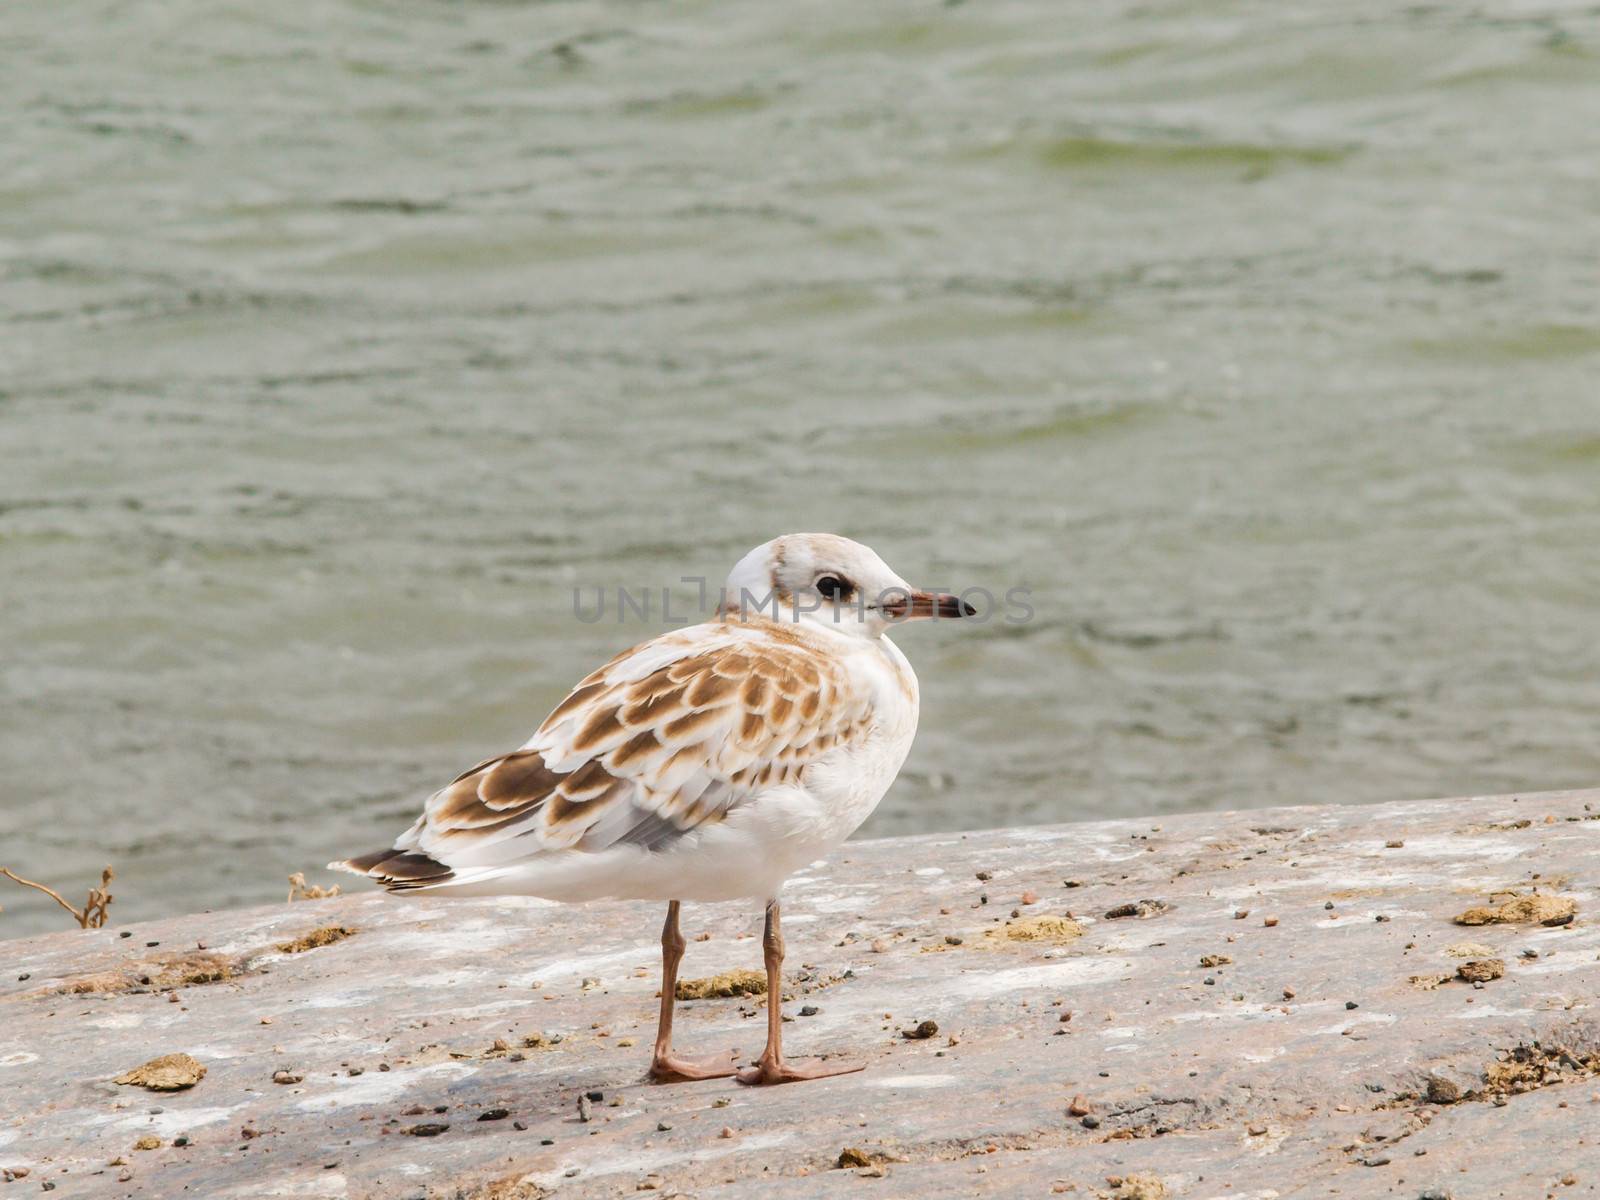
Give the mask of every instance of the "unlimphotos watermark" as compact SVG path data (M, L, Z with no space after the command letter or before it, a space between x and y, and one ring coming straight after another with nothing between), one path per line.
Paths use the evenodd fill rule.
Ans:
M997 619L1008 625L1025 625L1034 618L1030 587L1013 586L1000 596L980 585L952 594L936 588L920 594L896 587L874 595L857 592L845 597L828 597L811 587L791 593L770 590L758 593L742 588L735 594L720 586L713 593L705 576L682 576L678 582L696 587L694 599L687 601L668 586L572 588L572 615L583 624L597 624L605 621L683 627L713 614L737 615L741 619L760 617L778 621L796 621L809 617L841 623L877 620L891 625L919 617L960 620L982 625ZM930 599L946 604L927 604Z

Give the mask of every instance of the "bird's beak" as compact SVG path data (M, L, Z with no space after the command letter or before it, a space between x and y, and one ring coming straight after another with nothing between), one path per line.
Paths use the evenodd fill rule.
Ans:
M897 594L884 602L881 607L887 615L896 620L973 617L979 611L972 605L951 594L913 590L903 594Z

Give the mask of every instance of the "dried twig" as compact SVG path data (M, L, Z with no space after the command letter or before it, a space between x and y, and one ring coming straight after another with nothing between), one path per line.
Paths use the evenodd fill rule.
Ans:
M317 885L308 885L303 873L297 872L288 877L290 888L287 898L288 902L311 900L336 897L341 894L341 887L336 884L327 889Z
M71 914L82 928L100 928L106 924L108 917L107 910L113 899L109 886L114 877L114 871L108 866L103 869L100 885L90 889L84 907L80 910L72 905L53 889L43 884L22 878L8 868L0 867L0 874L23 886L35 889L48 895Z

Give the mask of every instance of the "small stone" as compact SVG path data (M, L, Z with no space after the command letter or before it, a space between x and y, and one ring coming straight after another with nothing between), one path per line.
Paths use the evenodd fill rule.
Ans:
M1235 919L1246 919L1249 915L1249 910L1245 909L1243 910L1236 910L1233 915Z
M799 1011L799 1015L803 1017L809 1017L817 1015L820 1011L820 1008L814 1005L803 1005Z
M1459 1084L1450 1079L1435 1075L1429 1077L1426 1087L1426 1097L1430 1103L1445 1105L1459 1102L1464 1094Z
M718 1137L724 1139L732 1139L735 1135L735 1131L730 1126L724 1126L720 1131Z
M1393 849L1402 848L1404 845L1404 840L1393 839L1385 842L1385 848Z
M914 1028L902 1029L901 1033L902 1037L911 1040L925 1040L938 1034L938 1024L932 1020L925 1020L917 1024Z
M1247 1126L1247 1133L1251 1136L1264 1136L1267 1132L1267 1128L1266 1124L1254 1123Z
M1097 1129L1100 1125L1100 1119L1092 1114L1087 1114L1081 1117L1080 1124L1087 1129Z
M945 935L944 940L945 944L954 946L963 944L963 940L960 936L952 935Z
M1288 1000L1295 998L1296 994L1294 987L1284 987L1282 990L1283 999Z
M1277 917L1268 917L1263 919L1263 925L1267 927L1276 927L1279 922Z
M1159 915L1167 911L1169 907L1167 903L1158 899L1143 899L1136 902L1129 902L1115 906L1104 913L1104 919L1138 918L1144 919Z
M1467 961L1458 966L1457 973L1463 980L1474 983L1482 983L1503 977L1505 970L1504 960L1496 958Z
M641 1179L636 1185L636 1191L652 1191L660 1189L664 1181L660 1175L650 1174Z
M273 1073L272 1080L275 1084L290 1085L297 1084L303 1081L304 1077L302 1073L281 1068Z
M889 948L888 943L882 938L874 938L869 947L873 953L885 953Z
M1079 1117L1086 1115L1091 1111L1089 1103L1082 1095L1075 1095L1069 1105L1067 1111L1070 1116Z
M1025 906L1036 904L1039 899L1038 895L1031 890L1025 890L1020 897L1020 903Z
M133 1145L134 1151L147 1151L159 1149L162 1144L161 1138L152 1135L144 1135L137 1139Z
M663 1120L657 1122L657 1131L663 1132L670 1131L673 1127L671 1123Z
M1346 1001L1344 1006L1346 1010L1354 1010L1360 1007L1356 1001Z
M591 1102L588 1095L586 1094L579 1097L577 1106L579 1121L587 1123L592 1119L592 1115Z
M590 1090L584 1093L585 1097L590 1101L594 1103L601 1103L605 1098L604 1090Z
M506 1119L510 1114L508 1109L504 1108L494 1108L483 1111L479 1115L477 1120L481 1122L496 1121Z
M401 1132L406 1135L417 1137L434 1137L446 1132L450 1126L446 1123L423 1123L404 1128Z
M873 1159L866 1150L856 1147L845 1147L840 1153L836 1161L837 1168L846 1169L870 1167L873 1163Z
M976 878L980 881L986 882L991 880L993 877L992 872L985 870L976 871Z

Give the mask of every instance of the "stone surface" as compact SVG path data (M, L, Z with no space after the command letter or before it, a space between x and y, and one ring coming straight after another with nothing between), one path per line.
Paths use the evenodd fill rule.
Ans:
M369 894L0 943L0 1164L20 1196L52 1182L58 1196L595 1197L645 1192L701 1197L1133 1195L1135 1187L1177 1198L1588 1196L1600 1185L1600 898L1596 892L1600 791L1344 808L1297 808L854 843L794 881L786 896L788 1050L859 1057L864 1073L761 1091L724 1081L652 1087L643 1080L654 1026L659 906L419 900ZM1489 923L1471 931L1506 974L1478 985L1454 978L1464 908L1502 904L1497 888L1570 897L1577 915L1567 926ZM686 905L688 978L759 966L758 909ZM761 1048L765 998L738 995L681 1004L678 1043L687 1053ZM158 1094L112 1081L151 1058L182 1052L208 1068L193 1088ZM1070 915L1074 919L1007 936L1008 922ZM937 1036L902 1036L931 1020Z

